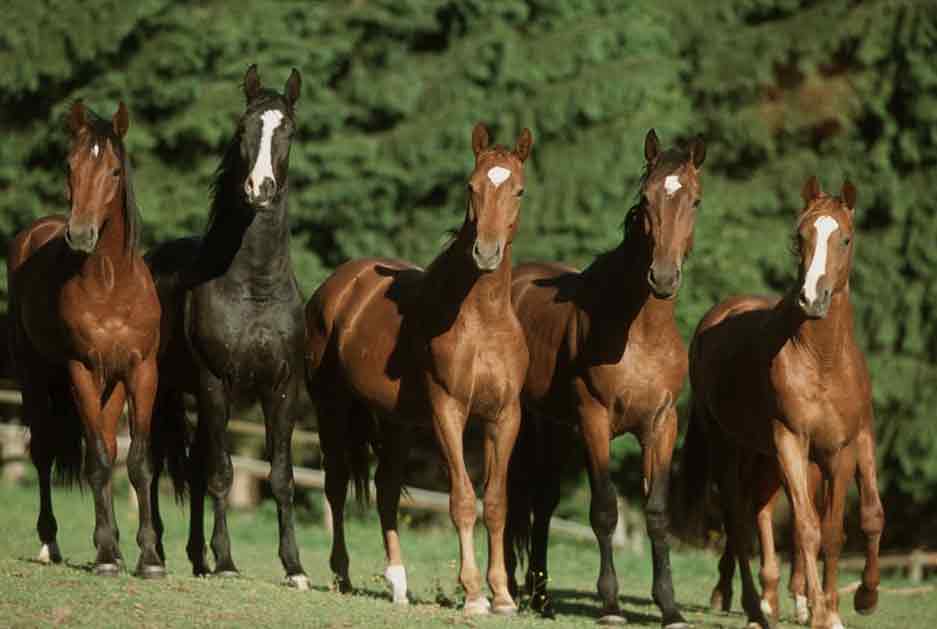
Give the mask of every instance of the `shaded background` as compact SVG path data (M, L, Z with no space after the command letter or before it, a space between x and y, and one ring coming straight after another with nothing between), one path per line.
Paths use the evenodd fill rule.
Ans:
M202 231L207 215L209 182L244 103L239 83L247 66L255 61L266 84L280 89L294 65L304 79L291 160L291 208L294 261L306 296L341 262L361 255L387 255L428 263L463 216L465 178L472 165L469 134L477 119L489 123L495 139L509 145L525 125L535 138L514 261L557 259L583 266L598 252L616 245L642 169L644 133L653 126L667 145L702 133L709 148L703 172L704 199L678 305L679 324L686 338L707 307L734 292L783 292L796 273L788 244L802 183L812 173L833 193L847 175L857 184L859 232L852 283L858 335L872 369L879 439L880 481L888 517L884 544L901 547L937 542L937 275L932 271L937 258L937 7L933 1L867 0L732 0L708 2L579 0L350 0L342 2L84 1L16 0L0 26L0 246L37 216L68 210L63 196L66 143L63 114L76 97L108 117L121 97L130 105L131 125L127 143L136 166L136 189L144 211L146 244ZM615 444L621 492L637 499L640 475L634 441L626 437ZM571 476L575 499L564 510L585 513L581 476ZM0 311L6 301L6 277L0 278ZM435 467L426 482L444 484Z

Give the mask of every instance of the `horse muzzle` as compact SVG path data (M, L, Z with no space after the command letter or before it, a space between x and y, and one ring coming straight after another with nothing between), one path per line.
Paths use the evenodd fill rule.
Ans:
M659 264L655 263L650 266L648 273L648 283L655 297L662 299L671 299L675 297L679 289L681 282L681 270L679 266L674 264Z
M97 227L91 224L76 226L70 221L66 227L64 237L67 244L73 251L89 254L95 250L99 235Z
M274 179L267 177L263 178L259 185L255 182L253 177L248 177L244 184L244 188L247 201L253 207L265 209L270 206L277 193L277 185Z
M472 256L479 270L484 271L493 271L499 266L503 258L504 247L501 241L487 242L477 238L472 250Z
M825 317L829 310L831 302L832 292L829 287L818 288L817 294L813 301L809 299L804 288L800 291L797 302L802 311L808 318L815 319L821 319Z

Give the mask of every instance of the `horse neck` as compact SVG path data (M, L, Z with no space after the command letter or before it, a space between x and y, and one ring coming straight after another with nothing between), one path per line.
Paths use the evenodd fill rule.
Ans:
M827 315L821 319L808 319L797 304L795 295L791 293L781 301L781 324L782 336L786 336L794 346L811 356L819 368L833 368L837 361L843 357L845 348L852 338L853 324L853 315L848 284L845 289L834 292Z
M208 275L207 279L221 276L255 287L262 292L265 287L277 286L285 282L292 282L292 272L289 251L289 228L287 192L285 186L272 206L256 212L247 206L239 195L222 204L204 240L198 272Z
M610 343L613 339L622 351L626 340L636 334L657 335L664 326L676 326L675 315L675 299L659 299L651 292L647 277L650 261L646 243L639 241L640 236L626 237L618 247L599 258L583 272L587 294L586 303L591 305L592 329Z
M460 236L427 268L422 295L425 303L437 305L436 311L447 328L457 317L474 316L485 320L500 319L511 309L512 245L507 243L501 262L495 270L488 272L480 272L469 254L470 248Z

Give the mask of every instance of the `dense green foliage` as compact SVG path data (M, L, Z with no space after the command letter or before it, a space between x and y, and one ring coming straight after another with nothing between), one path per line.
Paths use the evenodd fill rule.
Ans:
M931 429L937 392L937 197L930 179L937 160L937 16L933 2L904 0L734 0L707 2L644 0L380 0L341 2L254 2L233 6L227 2L15 0L0 27L0 192L0 241L39 215L66 209L62 197L65 136L60 119L71 100L81 97L101 113L111 114L119 97L129 102L132 120L128 143L137 167L137 188L145 214L147 243L201 230L207 213L209 182L243 104L239 83L247 64L257 62L265 81L280 88L292 65L301 70L300 133L290 160L295 259L307 294L338 262L360 255L401 256L426 264L462 216L471 124L487 120L497 140L511 144L522 126L531 127L535 140L515 259L552 258L583 265L597 252L615 245L642 167L642 138L653 125L666 144L702 132L709 147L695 247L678 307L686 335L709 305L731 293L785 290L795 269L787 245L801 184L813 172L834 192L848 174L859 188L860 239L853 279L858 331L873 370L884 488L892 524L900 514L933 516L937 502L937 432Z

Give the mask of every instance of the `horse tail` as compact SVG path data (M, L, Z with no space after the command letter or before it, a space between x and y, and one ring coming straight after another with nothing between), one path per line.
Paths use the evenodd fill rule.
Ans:
M82 486L84 427L71 392L68 374L64 371L49 380L49 417L38 420L45 425L29 427L35 433L42 431L42 441L50 448L54 463L54 478L56 483L69 487L76 485Z
M369 447L372 425L371 415L367 407L361 403L353 403L348 416L349 424L347 430L348 437L346 455L354 486L355 499L361 504L367 506L370 501L369 460Z
M508 468L507 483L508 502L505 532L505 544L507 548L513 547L519 562L526 562L530 551L533 509L531 471L536 468L538 457L538 439L536 422L523 410L521 425L511 456Z
M188 481L188 450L190 441L182 392L172 390L168 391L160 389L157 393L152 416L151 445L151 453L154 469L159 470L166 466L172 482L176 501L181 502L185 497Z
M704 423L706 419L691 398L689 421L680 456L679 472L670 503L673 511L673 533L679 538L688 543L700 545L705 543L706 524L712 486L711 454Z

